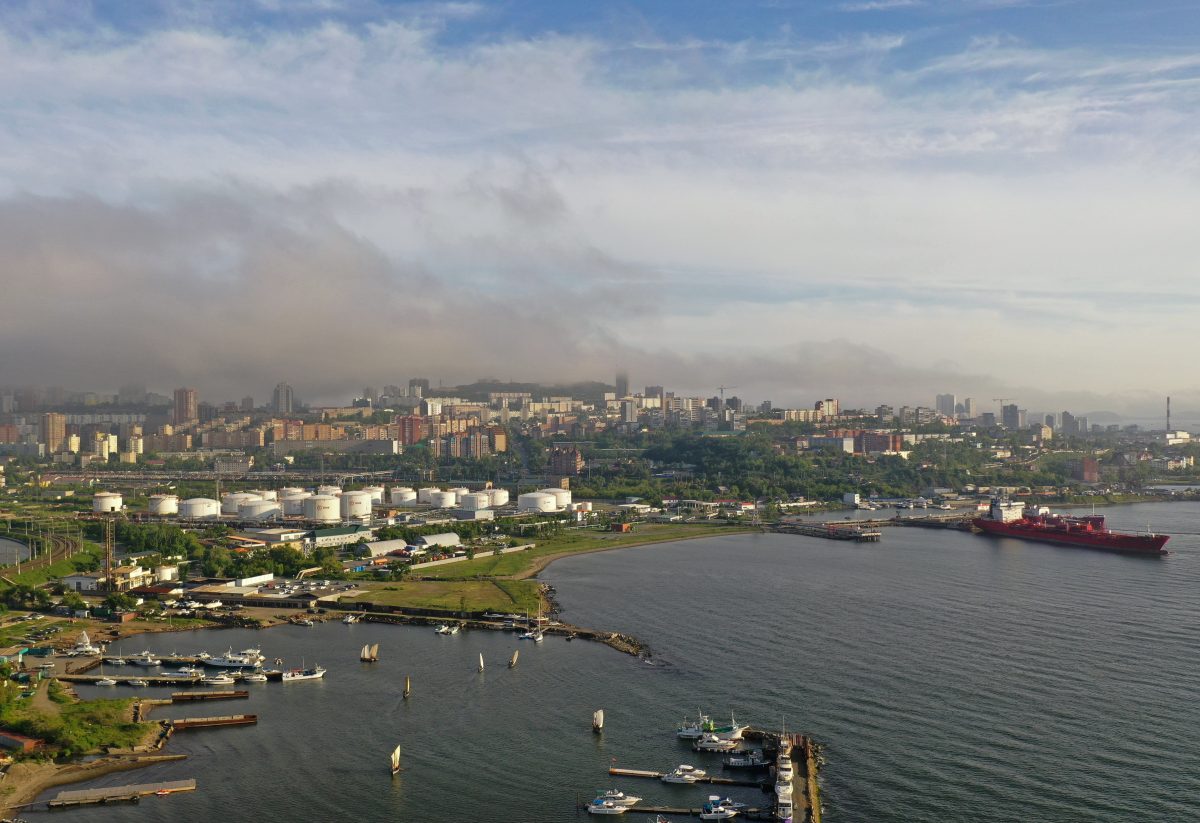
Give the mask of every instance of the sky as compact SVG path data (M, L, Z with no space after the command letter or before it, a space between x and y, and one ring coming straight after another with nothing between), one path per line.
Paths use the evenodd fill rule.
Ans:
M132 380L163 389L192 384L209 398L265 397L283 379L309 400L344 401L361 389L424 375L448 385L483 377L529 381L609 380L623 368L633 381L711 396L720 384L783 407L835 395L848 405L932 404L934 393L1011 398L1030 408L1157 414L1170 393L1178 409L1200 408L1200 394L1188 363L1200 290L1200 10L1183 0L778 0L581 3L225 0L162 2L8 1L0 13L0 386L31 383L107 391Z

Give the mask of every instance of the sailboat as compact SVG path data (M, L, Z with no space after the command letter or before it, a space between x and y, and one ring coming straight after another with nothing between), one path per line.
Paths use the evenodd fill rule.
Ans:
M365 662L377 662L379 651L379 644L364 644L360 653L360 661Z
M410 697L412 689L411 688L411 676L406 676L405 681L405 685L403 693L404 700Z
M390 757L391 765L391 773L394 777L401 769L400 762L401 746L398 744L392 752Z
M514 668L517 664L519 654L519 650L514 650L513 654L508 665L509 669Z
M481 652L479 655L479 661L478 670L481 674L485 669L483 656Z
M604 709L597 709L593 715L592 726L593 732L598 734L602 731L604 723Z

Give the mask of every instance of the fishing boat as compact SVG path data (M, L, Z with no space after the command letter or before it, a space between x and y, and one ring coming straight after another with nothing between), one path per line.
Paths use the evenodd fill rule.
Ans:
M630 807L641 801L641 797L631 795L627 795L622 791L615 789L610 789L598 795L598 799L604 799L610 801L616 805Z
M285 682L304 680L313 680L323 678L326 672L326 669L318 665L317 666L306 668L301 668L284 671L281 679Z
M360 622L360 616L353 614L348 613L344 616L343 620L343 624L350 625L355 624Z
M514 650L508 665L509 668L515 668L518 662L519 650Z
M482 673L485 669L484 659L482 653L479 653L478 672Z
M410 696L412 692L411 683L411 677L406 675L405 680L405 684L403 694L403 698L407 700Z
M707 775L705 771L686 764L682 764L661 777L662 782L669 783L693 784Z
M390 755L391 771L391 775L394 776L401 770L400 762L401 750L401 746L397 745Z
M602 731L604 723L604 709L598 709L593 713L592 726L593 733L599 733Z
M360 654L360 661L365 662L377 662L379 653L379 644L365 644L362 648Z
M700 711L695 722L686 720L677 728L677 736L686 739L698 739L707 734L716 734L731 740L740 740L744 731L749 728L748 724L738 724L732 714L730 724L719 724L715 722L706 714Z

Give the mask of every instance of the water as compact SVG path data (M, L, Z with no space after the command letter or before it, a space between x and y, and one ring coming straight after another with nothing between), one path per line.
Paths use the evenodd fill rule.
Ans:
M719 769L717 756L691 753L669 731L685 712L736 713L740 720L810 732L828 745L823 795L829 821L1179 821L1200 816L1200 713L1192 693L1199 671L1200 503L1165 503L1111 508L1113 527L1173 532L1172 556L1160 561L940 531L887 529L882 543L861 545L786 536L748 534L561 559L543 575L556 586L569 621L634 633L656 650L653 666L591 643L549 638L541 645L486 631L441 638L428 629L369 625L194 633L127 640L125 651L221 650L261 644L268 655L329 666L325 681L252 686L252 700L171 707L169 715L258 712L259 726L181 733L167 749L193 755L185 762L105 778L106 785L196 776L200 791L123 808L60 813L66 821L299 819L553 821L574 819L573 802L612 784L656 802L697 805L707 790L606 777L609 764L663 770L683 762ZM393 781L386 772L387 752L402 742L406 771ZM381 642L381 663L359 664L356 653L364 642ZM605 734L590 733L591 711L606 709ZM399 695L404 673L413 675L415 697L406 704ZM514 648L522 649L517 670L503 668ZM474 673L479 650L489 662L486 675ZM734 797L759 802L756 790L734 790Z
M4 538L0 538L0 565L5 566L14 564L20 561L28 560L30 555L28 546L16 541Z

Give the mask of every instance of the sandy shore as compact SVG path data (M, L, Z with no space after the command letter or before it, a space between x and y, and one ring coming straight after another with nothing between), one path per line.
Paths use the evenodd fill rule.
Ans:
M108 774L140 768L162 762L178 759L183 756L158 755L138 756L119 755L105 757L84 763L58 764L47 762L24 762L13 765L0 785L0 810L6 814L19 811L21 807L31 803L43 792L50 788L94 779Z

